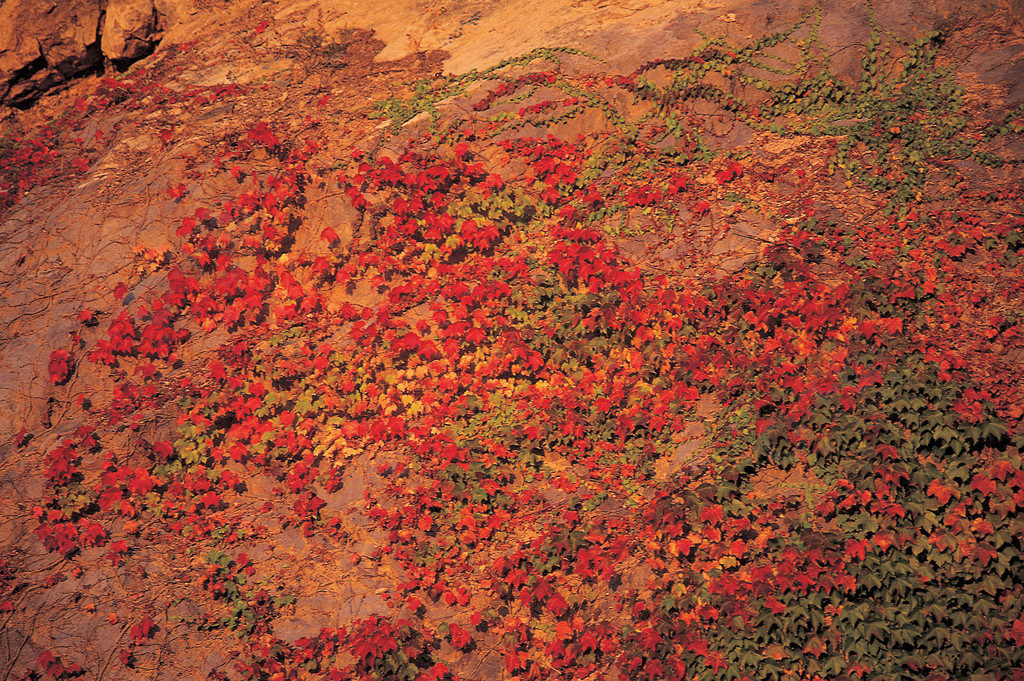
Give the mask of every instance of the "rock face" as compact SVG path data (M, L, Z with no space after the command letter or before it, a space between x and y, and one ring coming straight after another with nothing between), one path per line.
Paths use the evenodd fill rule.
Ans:
M34 101L39 94L79 74L94 70L103 63L99 42L101 8L96 0L38 2L33 0L10 0L0 5L0 104L24 107Z
M796 21L812 0L536 0L427 2L410 0L0 0L0 107L16 107L12 121L59 120L52 157L40 141L36 154L56 168L52 183L22 190L17 204L5 205L3 165L0 169L0 557L12 556L39 575L54 561L31 531L31 509L42 494L41 460L88 417L79 397L106 389L109 372L85 359L124 311L168 287L169 246L184 240L178 229L200 209L253 195L259 178L276 178L287 147L317 126L325 145L309 161L312 181L300 197L305 223L294 232L296 249L320 257L326 231L333 231L340 249L366 236L359 212L332 178L354 143L377 143L372 101L412 94L403 84L486 67L542 46L565 45L600 56L610 73L627 72L650 60L688 54L706 33L736 43ZM127 629L109 617L114 605L137 600L137 622L163 594L142 579L166 572L186 584L188 565L159 566L169 559L139 541L132 565L147 566L127 583L106 576L98 585L78 576L30 594L17 619L7 615L0 633L0 668L20 674L50 649L84 664L90 677L119 655ZM388 607L379 596L389 582L344 558L314 573L313 544L290 526L247 551L254 560L307 566L294 587L304 598L276 632L289 642L344 619L382 614ZM954 34L953 53L965 55L956 68L981 95L1007 106L1024 100L1024 33L1005 12L980 28ZM170 633L172 617L195 618L198 606L184 598L161 624L160 639L138 649L139 669L111 668L105 678L203 678L231 669L230 632L215 647L195 633ZM824 0L820 37L837 75L850 78L860 70L861 46L870 32L865 1ZM913 37L944 23L997 7L995 0L974 2L895 0L875 6L882 25ZM800 139L754 147L751 158L779 194L799 191L806 167L822 160ZM735 227L711 248L730 272L751 263L767 228L765 215L737 203L729 209ZM380 462L367 460L328 502L328 511L357 506L375 484ZM709 122L708 144L715 149L752 145L752 129ZM367 281L350 292L338 287L325 295L327 309L355 299L371 308L383 299ZM200 366L228 336L226 330L199 336L183 359ZM121 89L77 76L141 61ZM69 347L75 337L71 376L56 383L50 375L51 352ZM86 117L59 116L78 96L104 102ZM136 435L154 441L174 438L173 412L155 426ZM472 111L471 93L436 102L438 111ZM680 447L658 476L692 464L693 447ZM102 561L112 576L118 564L98 547L89 547L82 561ZM675 267L683 237L658 255L666 268ZM252 496L276 494L276 482L253 478ZM974 164L975 186L987 186L990 170ZM423 114L408 121L408 135L432 119ZM708 214L700 227L724 223L724 211ZM622 246L642 256L649 245L638 239ZM507 181L526 169L511 165L499 170ZM67 86L67 92L32 106L48 91ZM566 123L585 133L592 122L582 118ZM135 434L135 424L121 425L117 437ZM1024 0L1010 0L1017 17L1024 15ZM0 126L0 162L9 132ZM88 603L89 615L67 617ZM225 232L243 227L225 219ZM1024 153L1016 147L1005 154L1019 159ZM696 112L710 120L718 109ZM369 553L355 543L352 554Z
M106 59L122 69L153 51L167 27L190 13L191 7L189 0L37 0L6 0L0 3L0 106L28 107L49 90L63 85L73 78L102 70Z
M158 25L159 15L150 0L114 0L107 6L101 30L101 49L104 56L114 62L131 62L144 56L153 48L155 35Z
M716 11L729 9L734 3L709 3L680 0L662 3L539 2L532 0L495 5L477 2L457 3L425 11L419 4L396 0L380 3L355 2L334 4L308 0L288 6L279 15L319 14L327 31L356 25L373 30L386 43L380 59L396 59L419 50L442 49L452 54L445 67L450 72L466 72L478 63L490 64L541 45L578 43L603 54L613 67L626 71L662 52L671 53L690 42L687 34L678 30L681 16L699 24L713 19ZM103 69L105 59L121 71L152 52L163 37L198 11L193 0L5 0L0 3L0 106L28 107L47 91L63 85L70 79ZM894 3L877 10L910 25L947 20L962 13L958 2ZM738 8L737 21L751 30L771 29L771 24L800 15L806 4L763 1ZM1024 17L1024 0L1009 0L1009 9L1017 18ZM992 11L999 3L991 0L974 4L974 11Z

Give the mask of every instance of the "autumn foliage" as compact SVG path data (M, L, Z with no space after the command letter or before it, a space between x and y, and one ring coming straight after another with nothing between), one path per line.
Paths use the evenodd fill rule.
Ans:
M113 566L123 569L143 543L189 544L189 556L204 556L200 585L211 605L190 624L198 631L231 630L240 638L232 679L469 679L478 663L507 678L736 679L1019 679L1024 672L1024 479L1020 375L1002 369L1021 348L1024 224L1014 188L964 189L955 205L935 198L926 175L981 152L981 140L1021 136L1019 111L990 126L966 122L950 132L947 107L966 106L934 67L935 36L920 40L889 78L773 85L749 101L709 84L814 23L812 14L793 30L738 48L711 42L687 58L654 64L627 76L569 75L548 67L571 50L527 55L531 71L486 71L468 113L446 119L418 99L381 105L390 118L422 110L438 117L430 131L390 136L388 151L353 149L330 170L316 169L317 132L290 139L270 121L255 121L216 162L238 181L238 195L218 205L196 205L180 223L163 293L122 305L79 352L111 372L115 388L91 408L93 420L46 454L47 497L38 501L36 533L48 549L68 558L100 546ZM388 566L399 576L384 594L391 614L362 617L288 641L275 636L275 621L295 604L285 584L259 581L268 568L244 553L240 493L255 478L272 481L279 525L322 540L349 564ZM774 170L750 150L713 151L688 104L698 97L764 136L805 138L828 157L820 164ZM335 225L320 230L306 252L293 244L304 220L304 193L317 182L338 191L361 217L355 239ZM380 543L359 553L352 522L328 502L373 452L363 511ZM173 434L136 439L142 455L105 450L104 439L120 427L135 432L170 401L177 417ZM749 210L770 216L738 266L714 249ZM120 661L128 667L166 623L155 616L132 623ZM817 190L836 176L874 210L854 216ZM203 365L181 369L186 344L217 329L227 337ZM76 356L57 348L48 363L51 382L67 381ZM74 669L48 653L37 668L55 678ZM786 193L764 189L768 172L793 179ZM612 104L621 93L645 111L631 118ZM256 156L278 160L271 173L246 166ZM883 158L873 133L894 128ZM657 67L669 72L669 86L646 78ZM600 121L593 130L574 127L584 113ZM953 146L946 132L978 144ZM102 470L86 478L84 460Z

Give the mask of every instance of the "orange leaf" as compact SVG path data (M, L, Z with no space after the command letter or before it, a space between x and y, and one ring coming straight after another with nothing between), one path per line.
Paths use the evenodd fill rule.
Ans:
M942 485L937 479L933 479L927 489L927 494L938 499L941 504L946 504L952 495L952 490Z

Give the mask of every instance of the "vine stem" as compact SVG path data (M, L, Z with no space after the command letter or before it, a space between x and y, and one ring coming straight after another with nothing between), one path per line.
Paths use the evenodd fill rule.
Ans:
M112 646L97 676L97 681L102 681L103 677L120 642L124 635L129 629L131 625L131 622L126 622L122 627L118 637Z

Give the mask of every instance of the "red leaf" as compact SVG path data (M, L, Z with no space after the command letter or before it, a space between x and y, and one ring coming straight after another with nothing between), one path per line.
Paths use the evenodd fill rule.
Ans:
M897 317L893 318L880 318L877 324L891 334L898 334L902 332L903 326L903 319Z
M109 550L105 557L109 558L112 561L114 565L118 565L121 559L121 555L127 551L127 544L125 540L119 540L109 544Z
M221 503L221 499L220 495L211 490L205 493L200 500L203 505L208 508L211 509L217 508Z
M95 546L103 545L102 544L106 537L106 530L99 524L94 522L90 522L86 529L84 539L87 544Z
M513 673L520 669L524 668L525 666L528 655L526 651L512 651L505 653L505 668L509 673Z
M322 230L321 234L321 238L330 243L333 243L339 240L339 237L333 228L327 227Z
M702 509L699 517L702 522L717 522L722 520L723 516L722 506L712 505L714 506L707 506Z
M977 473L971 481L971 489L981 492L986 496L995 493L996 489L996 485L995 482L983 473Z
M847 558L859 558L862 562L866 556L866 549L870 546L870 542L866 539L857 540L851 539L846 542L846 549L845 554Z
M153 490L158 480L146 470L140 467L136 469L131 479L128 484L128 489L131 493L142 496Z
M159 461L167 461L173 454L173 447L171 443L165 440L166 441L159 441L153 444L153 449Z
M1010 629L1005 632L1005 636L1009 639L1013 640L1018 647L1024 646L1024 616L1017 618Z
M562 596L557 592L553 592L546 602L546 606L555 616L559 617L563 615L568 608L568 604Z
M48 366L50 379L53 384L61 384L68 378L73 357L66 350L57 350L51 353Z
M457 649L464 649L472 643L472 638L469 633L457 624L451 624L449 628L453 646Z
M716 173L715 177L719 184L724 184L743 175L743 168L739 163L734 161L725 169Z
M941 504L946 504L952 495L952 490L942 485L937 479L933 479L927 489L927 494L938 499Z
M992 545L991 545L986 542L979 542L973 549L971 554L973 559L981 561L983 565L987 566L989 562L998 556L998 554Z
M151 637L152 632L155 627L153 620L148 617L146 617L131 628L130 635L135 643L139 643Z
M98 503L101 509L105 511L114 507L114 505L121 501L123 497L123 491L118 487L109 487L100 494L98 499Z
M57 660L50 650L43 650L37 658L37 666L48 670L50 665L54 664Z
M247 134L251 141L259 143L272 150L279 146L280 140L269 127L266 122L260 122L256 127L249 130Z
M660 634L652 628L648 626L640 633L640 641L642 649L648 652L654 652L663 639Z

